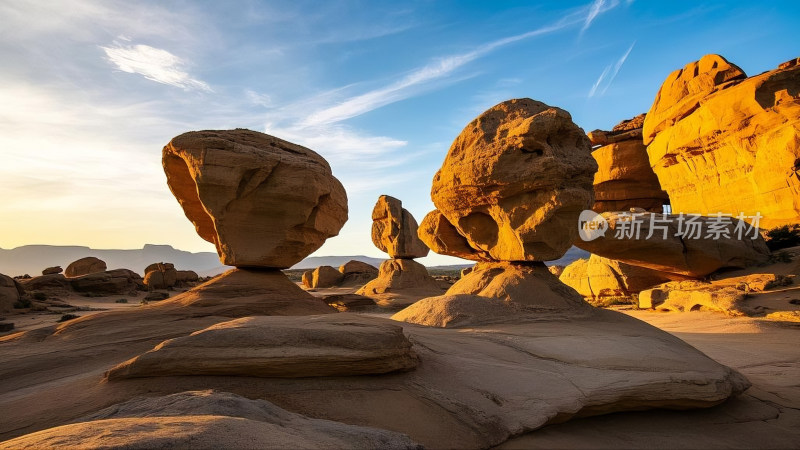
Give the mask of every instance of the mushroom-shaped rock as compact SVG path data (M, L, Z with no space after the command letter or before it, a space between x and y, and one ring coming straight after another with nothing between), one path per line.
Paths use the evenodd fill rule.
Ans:
M77 277L94 273L105 272L107 269L106 263L98 258L94 257L86 257L75 261L68 265L65 272L65 277Z
M428 247L417 236L418 225L412 214L402 207L402 203L399 199L386 195L381 195L375 205L372 214L372 240L376 247L387 253L393 258L411 259L425 257L429 251Z
M223 264L241 267L289 268L316 250L330 237L337 235L347 218L347 198L343 186L332 174L329 164L321 156L309 149L263 133L243 129L189 132L173 138L164 148L162 160L169 187L202 238L215 244Z
M461 256L476 260L529 261L554 260L561 257L577 236L577 220L581 211L590 207L593 199L592 182L597 165L591 154L591 142L581 128L574 124L568 112L534 100L524 98L505 101L489 109L467 125L452 145L441 168L434 177L431 196L436 208L465 240L475 254ZM459 242L457 251L461 251L463 242Z

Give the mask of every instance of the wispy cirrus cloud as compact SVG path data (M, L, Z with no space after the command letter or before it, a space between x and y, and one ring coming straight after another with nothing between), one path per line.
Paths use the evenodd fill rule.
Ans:
M448 77L460 68L502 47L521 41L557 32L580 23L584 23L581 33L585 30L597 16L617 6L617 1L596 0L591 5L569 13L553 23L527 32L495 40L481 45L468 52L439 58L425 65L411 71L398 80L384 87L351 97L331 106L326 107L310 114L302 122L302 126L312 126L329 124L355 117L381 107L410 97L424 90L424 85Z
M613 82L622 67L636 44L635 40L624 54L619 58L615 64L611 64L606 67L591 88L588 95L589 98L594 97L599 91L599 95L603 96Z
M134 45L124 45L115 42L112 46L101 46L110 62L114 64L119 70L129 73L139 74L152 81L181 88L185 90L199 90L212 93L211 87L206 83L191 77L185 70L187 62L166 50L140 44Z

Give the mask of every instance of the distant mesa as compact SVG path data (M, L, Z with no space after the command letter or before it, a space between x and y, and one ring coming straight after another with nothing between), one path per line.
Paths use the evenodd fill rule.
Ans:
M262 133L243 129L188 132L174 138L163 148L163 164L169 187L201 237L215 244L222 263L243 268L261 268L282 269L291 267L316 250L330 237L336 236L347 219L347 196L340 182L333 176L329 165L321 156L309 149Z

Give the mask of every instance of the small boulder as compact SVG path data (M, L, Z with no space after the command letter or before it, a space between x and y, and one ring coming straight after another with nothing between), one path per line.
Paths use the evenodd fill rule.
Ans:
M336 286L342 282L344 275L335 268L331 266L318 266L311 274L311 283L310 287L315 289L322 288L328 288Z
M12 278L6 275L0 274L0 313L6 314L7 313L13 312L15 304L20 300L22 291L17 282Z
M106 272L107 268L106 263L98 258L94 257L84 257L69 264L64 273L69 278L79 277L85 275L102 272Z
M59 274L63 272L63 270L61 266L56 266L52 267L48 267L42 271L42 275L46 275Z
M100 296L126 294L137 290L142 278L134 272L127 269L117 269L98 273L94 273L69 279L70 284L74 290L88 296Z
M168 289L174 287L178 280L178 273L173 264L167 263L155 263L146 267L145 271L144 284L150 289Z

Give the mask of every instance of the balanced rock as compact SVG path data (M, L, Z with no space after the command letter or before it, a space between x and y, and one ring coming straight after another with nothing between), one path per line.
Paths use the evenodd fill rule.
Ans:
M670 198L673 211L709 215L721 212L736 215L743 213L748 216L761 215L760 225L765 228L800 222L800 77L800 66L789 65L748 78L742 70L719 55L708 55L671 73L661 87L644 121L643 139L648 148L650 164Z
M328 237L336 236L347 219L347 196L341 184L332 174L329 164L321 156L309 149L262 133L243 129L190 132L173 138L163 149L163 164L169 187L202 238L215 244L223 264L241 267L288 268L318 249Z
M618 211L627 210L633 207L637 207L654 212L661 212L663 205L669 203L669 197L661 188L658 178L651 168L646 146L642 140L642 126L644 114L633 119L620 123L610 132L595 131L589 134L592 143L601 142L602 146L592 151L592 155L597 162L599 168L594 177L594 186L595 202L592 208L595 212ZM593 135L602 133L602 140Z
M636 294L641 291L674 279L682 277L674 275L624 263L595 255L591 255L589 259L579 259L567 266L559 276L560 281L576 290L580 294L589 302L601 307L606 302L621 298L630 298L632 294Z
M178 273L173 264L169 263L155 263L146 267L145 270L144 284L151 289L168 289L173 287L177 284L178 278Z
M106 263L98 258L94 257L86 257L75 261L68 265L65 272L66 277L77 277L94 273L105 272L107 269Z
M724 218L682 215L667 215L647 213L609 212L597 216L595 222L605 222L609 228L592 240L577 239L574 245L594 254L625 263L675 275L697 278L703 277L723 268L743 268L768 261L770 253L762 237L745 223Z
M375 246L393 258L411 259L425 257L429 251L428 247L421 241L417 235L418 224L412 215L406 209L402 208L402 201L387 195L382 195L378 199L372 212L372 240Z
M52 266L54 267L49 267L45 269L42 271L42 275L46 275L59 274L63 272L63 270L61 266Z
M247 317L217 324L192 334L163 342L150 351L118 365L106 373L109 380L139 377L197 375L272 377L283 378L365 375L412 370L418 363L418 358L400 326L387 322L378 322L345 313L332 315L307 317Z
M576 224L580 211L589 208L592 202L592 179L598 167L591 155L590 140L565 111L530 99L516 99L503 102L491 108L467 125L452 145L441 168L434 177L431 196L438 212L429 214L418 232L425 243L440 239L445 244L432 247L435 251L474 260L530 261L559 259L570 246L577 234ZM443 230L442 235L429 235L437 230ZM442 216L450 225L441 223Z
M404 306L425 297L439 295L444 291L439 283L431 277L424 265L410 259L390 259L383 262L380 267L378 277L365 285L355 293L374 299L380 306Z

